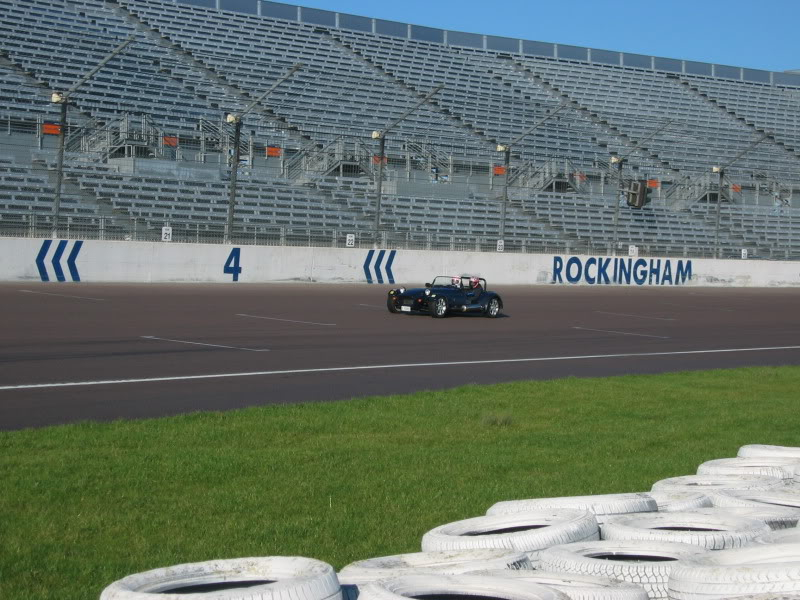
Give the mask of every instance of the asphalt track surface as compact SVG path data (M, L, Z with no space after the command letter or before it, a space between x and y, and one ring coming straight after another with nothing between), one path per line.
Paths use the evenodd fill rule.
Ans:
M661 288L536 286L505 286L498 288L506 304L501 319L459 315L441 320L419 315L389 314L384 303L389 286L336 284L164 284L0 283L0 307L3 323L0 339L0 429L7 430L83 421L154 417L203 410L224 410L255 405L334 400L453 387L458 385L573 376L587 377L762 365L800 365L799 289Z

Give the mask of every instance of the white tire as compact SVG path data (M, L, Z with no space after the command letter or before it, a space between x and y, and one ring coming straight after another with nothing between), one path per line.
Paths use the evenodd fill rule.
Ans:
M698 466L697 475L739 475L743 474L760 475L775 477L785 480L792 480L800 467L800 459L789 457L739 457L735 458L726 458L707 461Z
M648 600L647 592L642 586L631 583L616 580L605 577L582 575L571 573L560 573L548 571L488 571L481 574L497 577L503 577L545 585L565 593L572 600Z
M568 596L550 587L497 577L470 575L447 576L443 575L408 575L400 577L362 585L359 600L403 600L431 596L457 597L476 596L488 597L497 600L569 600Z
M749 489L766 490L781 487L784 481L779 478L757 475L690 475L664 479L653 484L652 491L688 491L701 492L710 496L720 490L737 489Z
M684 491L653 491L646 493L657 502L658 512L680 512L713 506L712 502L710 497L700 492Z
M351 563L343 568L338 574L344 600L354 600L359 597L361 586L379 580L415 574L455 575L489 569L501 570L506 569L532 570L532 564L524 552L495 549L478 549L434 552L423 552L397 555L368 559Z
M550 548L542 551L540 555L540 569L549 571L606 577L636 584L643 587L651 599L666 598L666 589L669 573L678 561L701 556L707 553L703 548L686 544L648 541L598 541L569 544Z
M523 513L477 517L442 525L424 534L422 541L422 551L457 550L476 548L503 548L529 552L535 552L551 546L585 540L599 540L599 528L594 515L587 511L566 510L535 511Z
M595 515L598 523L602 523L605 518L621 514L658 511L658 507L656 502L646 494L640 493L627 493L625 494L615 494L531 499L504 501L495 504L487 510L487 515L509 514L547 509L555 509L562 508L582 510L587 510Z
M765 544L784 543L800 544L800 530L797 526L793 528L774 530L756 538L753 543Z
M650 515L629 515L612 518L604 524L601 530L601 537L605 540L648 540L691 544L711 550L740 547L745 545L755 538L768 532L770 528L762 521L731 516L700 515L690 512L673 512L671 513L657 513Z
M800 459L800 447L791 447L771 445L752 444L741 446L737 454L740 457L787 457Z
M772 530L795 528L800 520L800 509L781 506L763 504L762 506L717 507L697 509L688 512L700 515L719 516L730 516L757 520L763 522Z
M797 508L800 508L800 490L790 487L782 487L769 490L726 490L713 494L712 499L713 504L718 507L739 506L758 506L763 504Z
M788 593L764 593L762 594L750 594L741 596L727 597L728 598L738 600L800 600L800 594Z
M184 598L183 594L191 595L191 599L238 600L341 600L340 586L333 567L321 561L299 557L255 557L184 564L151 570L128 576L113 583L104 589L99 600L164 600L168 598Z
M704 556L677 564L671 573L668 586L670 598L677 600L708 600L753 594L770 593L800 593L800 544L772 544L725 550L708 554Z

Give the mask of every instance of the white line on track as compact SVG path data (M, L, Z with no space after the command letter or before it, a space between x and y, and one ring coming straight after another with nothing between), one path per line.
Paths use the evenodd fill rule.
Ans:
M294 323L315 325L326 326L336 326L336 324L328 323L309 322L307 321L293 320L261 316L245 314L236 314L236 316L241 317L254 318L259 319L279 321L286 322Z
M100 298L79 296L62 294L54 293L41 292L29 290L18 290L19 292L33 294L60 297L78 299L82 299L96 301L105 301L105 299Z
M572 328L578 330L589 331L607 333L630 336L645 337L655 338L662 339L669 339L669 336L660 336L644 334L640 334L610 330L594 329L590 328L580 327L575 326Z
M128 379L14 385L0 386L0 391L5 390L105 385L198 380L279 375L323 373L389 369L459 366L524 363L600 359L661 357L671 356L776 351L800 350L800 345L793 346L740 348L639 353L543 357L470 361L393 364L282 370L176 376Z
M611 312L599 311L595 311L595 313L616 316L632 317L635 318L656 320L667 321L675 321L675 318L664 318L648 316L622 313Z
M270 349L255 349L214 344L188 341L156 337L157 336L139 336L143 339L146 339L164 341L176 343L196 345L215 347L221 348L257 352L268 352Z

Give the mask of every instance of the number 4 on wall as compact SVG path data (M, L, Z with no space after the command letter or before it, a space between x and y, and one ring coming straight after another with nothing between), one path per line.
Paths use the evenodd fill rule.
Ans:
M239 275L242 271L240 264L240 248L233 248L230 253L225 263L223 271L226 274L232 274L234 282L238 281Z

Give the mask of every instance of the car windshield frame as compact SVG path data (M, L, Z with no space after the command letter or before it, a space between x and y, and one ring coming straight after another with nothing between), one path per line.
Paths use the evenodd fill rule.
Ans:
M436 276L433 280L430 287L446 287L453 288L452 280L454 276ZM470 276L465 276L460 276L461 282L461 289L466 290L470 289ZM487 290L485 279L479 277L479 279L484 290Z

